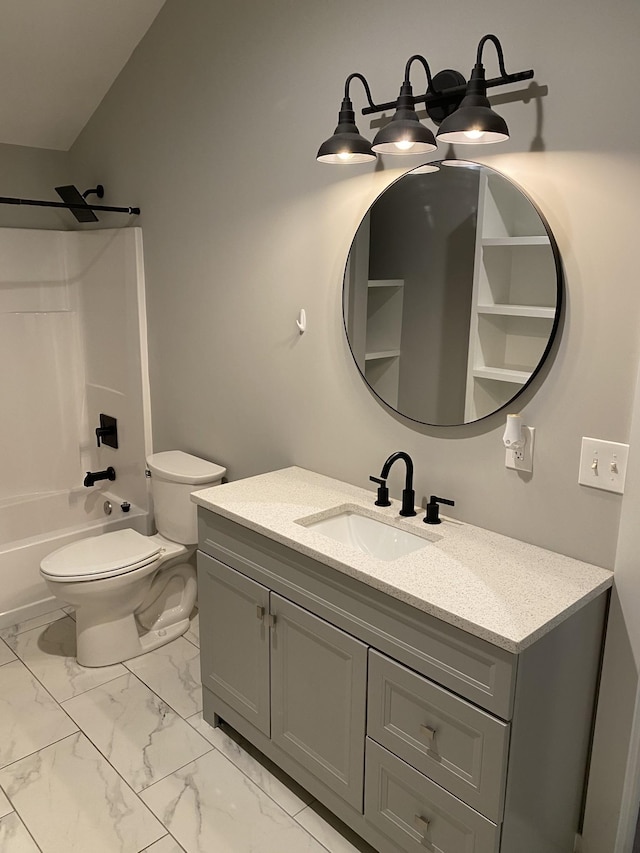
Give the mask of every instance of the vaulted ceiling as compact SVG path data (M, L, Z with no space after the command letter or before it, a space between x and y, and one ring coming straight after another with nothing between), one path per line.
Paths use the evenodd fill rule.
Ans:
M0 0L0 143L63 150L69 149L103 98L164 4L165 0Z

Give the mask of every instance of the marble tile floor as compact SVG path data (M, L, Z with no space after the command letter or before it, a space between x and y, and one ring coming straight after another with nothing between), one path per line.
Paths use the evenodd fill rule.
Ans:
M201 717L198 615L184 636L161 648L123 664L93 669L80 667L75 660L75 628L72 612L65 608L0 631L0 852L8 853L272 853L375 853L372 849L333 818L300 787L230 729L211 728Z

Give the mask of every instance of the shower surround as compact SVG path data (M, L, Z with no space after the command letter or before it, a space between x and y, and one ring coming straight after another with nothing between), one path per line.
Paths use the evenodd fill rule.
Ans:
M0 228L0 627L35 616L56 605L39 575L39 561L50 551L77 538L128 525L149 533L148 497L144 460L151 447L150 414L146 351L146 323L141 229L133 228L69 232ZM95 432L101 412L117 417L120 448L97 447ZM86 470L103 470L112 464L118 477L89 489L81 487ZM107 518L102 505L109 499L114 511ZM127 514L120 507L125 500L132 506Z

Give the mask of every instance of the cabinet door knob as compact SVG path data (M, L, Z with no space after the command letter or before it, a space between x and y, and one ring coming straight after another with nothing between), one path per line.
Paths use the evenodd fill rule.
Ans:
M266 618L266 622L269 627L273 628L276 624L276 618L277 618L275 614L268 614Z
M257 605L256 611L256 615L258 620L263 620L265 615L265 607L263 606Z

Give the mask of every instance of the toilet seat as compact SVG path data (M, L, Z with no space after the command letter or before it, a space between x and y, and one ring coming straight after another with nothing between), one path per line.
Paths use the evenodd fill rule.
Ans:
M121 530L107 533L77 541L54 551L41 561L41 574L50 580L61 583L93 580L116 577L148 566L156 562L164 550L155 537L146 537L128 528Z

